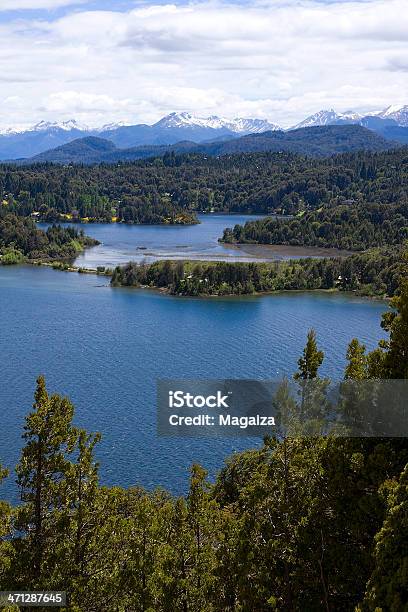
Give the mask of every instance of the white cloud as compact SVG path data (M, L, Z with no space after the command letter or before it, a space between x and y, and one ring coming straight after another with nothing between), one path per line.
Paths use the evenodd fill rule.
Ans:
M56 9L72 5L78 5L87 2L87 0L1 0L0 7L0 11L10 11L48 9Z
M25 99L25 107L5 105L9 123L22 121L23 111L30 120L67 118L73 116L90 123L119 120L138 121L153 121L171 110L188 110L202 114L249 115L266 117L284 125L294 123L321 108L372 110L394 103L408 103L408 84L406 78L408 17L407 0L371 0L323 3L310 0L295 0L230 4L214 0L188 5L143 5L126 12L76 10L57 20L21 20L0 26L0 77L4 97ZM20 0L19 4L46 4L47 0ZM48 1L54 7L65 0Z

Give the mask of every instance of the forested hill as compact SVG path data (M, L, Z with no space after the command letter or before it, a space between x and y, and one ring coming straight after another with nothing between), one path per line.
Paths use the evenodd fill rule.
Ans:
M399 213L408 200L408 147L381 153L361 152L317 159L286 153L260 153L228 155L218 158L192 154L180 155L168 154L161 158L111 165L85 166L66 166L43 164L28 166L0 165L0 208L26 216L35 213L42 218L50 220L58 219L62 216L108 221L115 220L138 223L177 222L192 222L197 211L212 212L247 212L264 214L279 213L287 215L306 214L321 209L325 214L339 206L346 207L345 211L356 209L364 211L368 205L398 207Z
M224 230L222 241L229 243L251 243L325 247L356 250L402 244L408 237L408 149L404 149L383 154L363 154L336 156L325 162L316 163L315 169L303 174L304 183L293 175L273 193L281 202L280 212L293 213L294 217L283 219L269 217Z
M119 149L110 141L94 137L82 138L32 157L30 162L83 163L87 164L102 163L115 163L119 161L128 161L163 155L169 152L181 153L188 152L200 153L204 155L220 156L241 153L270 151L275 152L284 151L319 157L358 150L377 151L384 151L399 145L362 126L347 125L343 126L327 126L304 128L284 132L279 130L247 135L242 137L199 144L193 142L185 141L169 146L143 146L126 149Z
M340 205L333 208L324 208L301 215L291 219L264 218L256 221L247 222L244 226L237 225L233 228L226 228L221 241L228 243L251 243L258 244L327 247L359 251L373 247L380 247L388 245L399 245L408 239L408 201L395 205L368 204L355 206L347 205Z

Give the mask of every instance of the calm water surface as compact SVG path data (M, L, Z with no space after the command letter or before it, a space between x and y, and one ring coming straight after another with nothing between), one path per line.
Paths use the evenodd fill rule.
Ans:
M92 431L102 431L103 440L98 451L103 483L126 485L139 484L149 487L161 485L179 494L185 489L190 463L198 460L213 473L220 467L226 455L254 443L239 439L216 440L159 438L155 431L155 386L157 378L271 378L294 371L309 328L316 327L320 344L327 354L322 373L335 377L341 375L347 343L356 335L371 349L382 335L378 320L385 307L384 303L322 293L285 293L263 297L202 299L176 298L145 290L112 289L100 277L58 272L51 269L20 266L16 267L0 267L0 409L2 413L0 435L0 461L11 468L18 458L23 417L31 407L36 376L40 373L46 374L49 390L69 395L76 406L76 423ZM11 498L16 493L10 481L5 490Z
M223 236L223 229L263 217L246 215L199 215L200 224L190 226L138 225L114 224L90 224L81 226L87 234L97 239L101 244L87 251L76 260L76 264L83 267L94 268L101 266L113 267L131 260L151 262L160 259L187 259L241 261L268 261L306 256L317 256L343 254L337 250L293 247L271 247L259 245L243 245L238 247L219 243L218 239Z

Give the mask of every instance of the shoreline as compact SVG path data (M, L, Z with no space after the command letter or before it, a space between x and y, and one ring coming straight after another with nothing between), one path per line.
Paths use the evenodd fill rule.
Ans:
M357 253L364 253L364 251L350 251L341 249L311 246L281 245L276 244L272 245L253 243L231 243L219 241L221 245L225 245L229 248L234 248L240 251L246 252L254 257L260 258L271 253L279 253L280 257L270 261L282 261L288 258L327 258L333 257L340 258L345 258Z
M104 225L111 226L109 225L144 226L172 227L177 226L194 226L201 223L200 219L186 223L177 222L171 223L172 222L154 223L142 223L128 222L121 220L109 221L101 219L73 219L63 218L61 219L52 221L43 219L33 219L36 224L57 225L77 225L81 226L98 225Z
M283 294L310 293L316 293L342 295L373 301L389 302L392 298L388 296L370 295L360 294L356 291L343 291L337 288L323 289L324 288L310 289L284 289L249 293L235 294L206 294L194 295L171 293L169 287L162 287L146 285L134 286L118 285L116 286L109 284L109 287L116 289L137 290L148 290L152 291L175 298L206 299L213 298L217 299L222 298L236 298L240 299L244 298L259 297ZM104 271L99 271L95 268L85 268L72 265L66 267L64 263L58 262L32 261L27 261L19 265L27 265L37 267L44 267L51 268L57 272L65 272L111 278L114 270L108 269Z

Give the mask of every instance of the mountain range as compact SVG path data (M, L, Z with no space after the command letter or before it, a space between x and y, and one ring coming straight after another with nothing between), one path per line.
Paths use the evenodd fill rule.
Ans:
M122 148L146 145L167 145L186 140L190 140L198 143L217 139L238 137L246 134L263 132L273 130L279 130L279 126L262 119L252 119L238 118L233 120L220 118L215 116L204 118L195 117L187 113L171 113L152 125L142 124L133 125L119 124L106 125L98 129L86 127L73 120L60 123L41 122L28 129L7 129L0 132L0 160L7 160L29 158L43 152L68 143L79 138L96 136L111 141L115 146Z
M242 118L230 119L214 116L203 118L186 113L171 113L152 125L143 124L127 125L123 123L109 124L97 129L88 127L73 120L65 121L61 123L41 122L30 128L10 128L0 131L0 160L28 159L47 151L55 149L79 139L94 137L109 141L118 149L172 145L186 141L194 144L229 141L253 134L277 133L284 134L301 128L314 127L354 125L363 127L375 132L387 140L408 144L408 105L404 106L391 106L381 111L367 115L363 115L350 111L339 113L332 109L320 111L294 126L285 130L265 119Z
M352 111L348 111L344 113L338 113L333 109L320 111L315 114L310 116L292 128L290 129L296 129L304 127L313 127L327 125L359 125L375 132L382 136L388 140L404 144L408 144L408 105L402 106L395 105L378 112L366 115L361 115Z
M51 162L63 164L76 163L80 164L113 163L163 156L172 153L194 153L211 156L218 156L241 153L264 152L288 152L317 157L360 150L379 152L384 151L396 146L371 130L358 125L349 125L341 126L333 125L298 129L285 132L276 130L246 135L237 138L221 139L204 143L197 143L190 141L183 141L170 145L142 145L137 147L119 148L110 140L93 136L79 139L33 157L24 163L36 163Z

